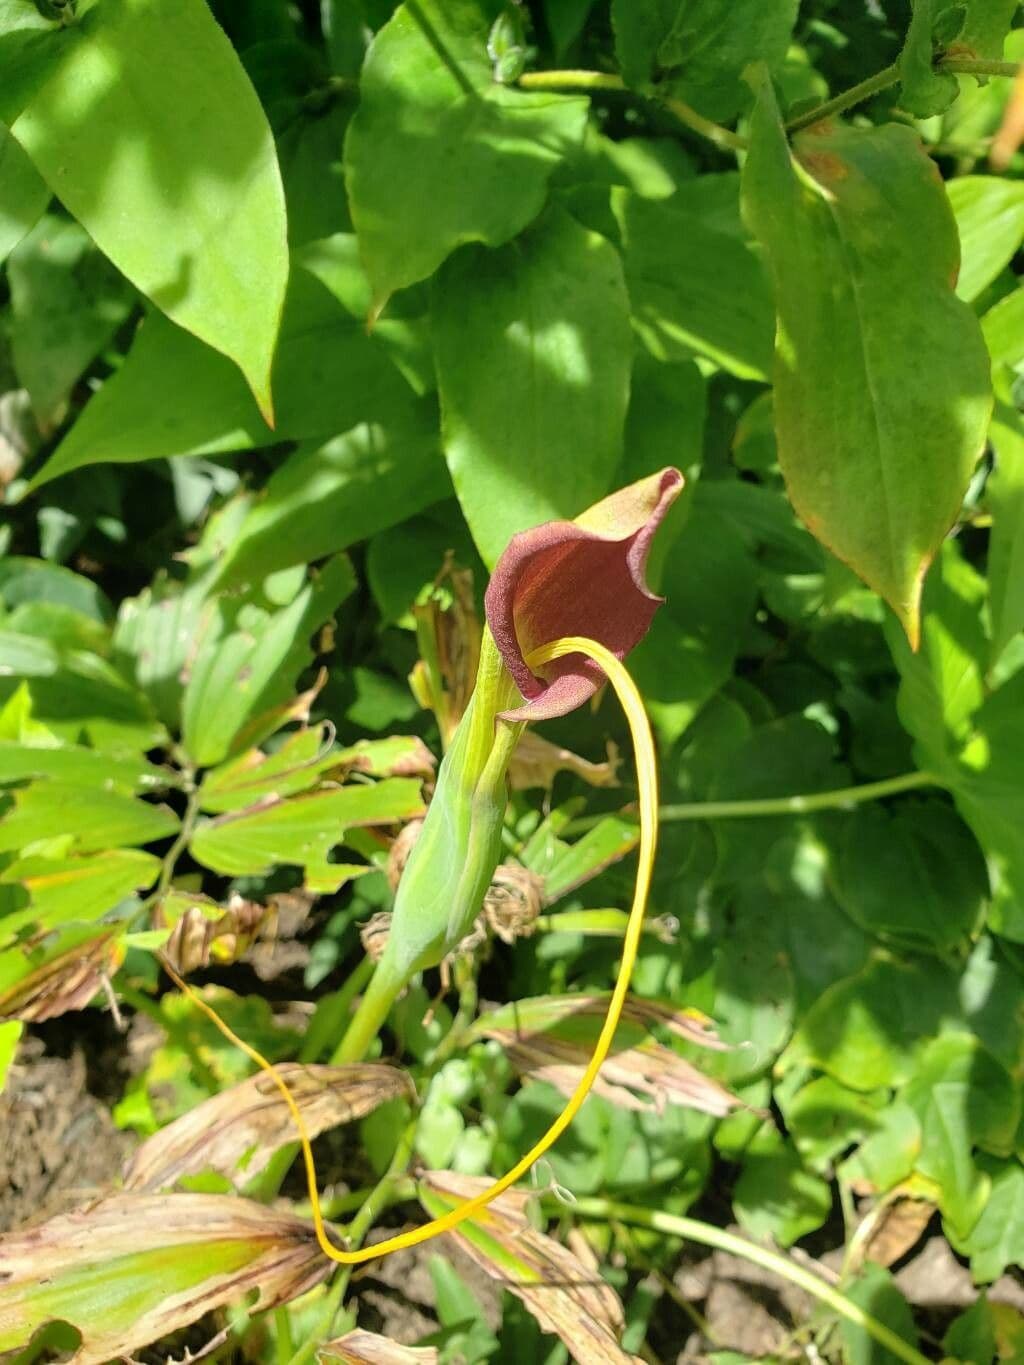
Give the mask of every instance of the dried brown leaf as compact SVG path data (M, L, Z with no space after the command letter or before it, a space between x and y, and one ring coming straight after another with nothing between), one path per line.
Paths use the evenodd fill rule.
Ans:
M623 1306L612 1288L560 1243L533 1228L523 1212L523 1198L504 1195L448 1235L493 1279L522 1301L544 1330L558 1334L579 1365L633 1365L638 1360L623 1350L618 1341L624 1326ZM434 1216L474 1195L491 1183L490 1178L476 1178L444 1172L426 1172L421 1182L421 1202Z
M936 1211L936 1207L931 1201L910 1197L901 1197L893 1200L879 1210L863 1249L863 1258L888 1268L917 1244Z
M509 771L511 788L516 791L539 787L550 791L557 773L570 772L594 788L606 788L618 785L617 772L620 765L619 752L613 743L608 744L606 761L601 763L592 762L563 747L548 741L528 727L523 732L512 758Z
M383 1336L356 1328L344 1336L319 1347L317 1353L320 1359L339 1360L348 1365L435 1365L439 1358L437 1350L432 1347L416 1348L400 1345Z
M332 1268L316 1243L313 1227L302 1220L232 1196L189 1194L120 1194L0 1240L0 1351L23 1347L44 1323L68 1321L82 1336L71 1365L99 1365L132 1352L195 1321L213 1309L255 1296L254 1308L261 1311L288 1302L319 1284Z
M171 1185L183 1176L209 1170L248 1182L266 1168L275 1149L296 1138L293 1120L271 1077L261 1072L207 1100L148 1139L134 1153L125 1170L125 1189L151 1192ZM294 1095L311 1137L339 1124L362 1118L387 1100L413 1092L408 1076L394 1067L373 1063L338 1066L280 1063L275 1069ZM242 1171L238 1166L248 1154Z
M86 1006L101 988L103 981L112 974L123 957L120 927L114 927L82 942L45 962L0 995L0 1020L19 1019L25 1022L40 1022Z

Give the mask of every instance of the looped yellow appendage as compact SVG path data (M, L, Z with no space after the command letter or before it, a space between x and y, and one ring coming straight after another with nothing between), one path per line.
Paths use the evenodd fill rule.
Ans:
M319 1202L315 1167L307 1129L294 1097L271 1063L236 1035L166 961L162 963L174 982L221 1032L273 1079L293 1119L302 1149L317 1241L326 1256L342 1265L364 1263L419 1244L451 1230L474 1215L517 1182L544 1155L570 1125L588 1095L611 1048L627 994L641 938L656 849L658 801L656 759L652 735L640 693L623 663L602 644L584 637L565 637L533 651L526 662L533 667L573 654L584 654L600 666L616 693L630 727L638 780L640 833L637 876L623 947L620 967L602 1028L584 1075L563 1110L547 1131L512 1169L486 1189L437 1219L369 1247L348 1252L336 1248L328 1237Z

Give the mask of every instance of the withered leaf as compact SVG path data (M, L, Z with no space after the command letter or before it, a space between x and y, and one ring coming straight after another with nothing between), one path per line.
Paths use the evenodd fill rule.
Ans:
M67 1012L84 1008L100 989L104 978L112 975L123 956L122 927L116 926L99 932L74 926L68 936L81 939L71 946L48 957L0 994L0 1020L19 1019L25 1022L38 1022L56 1017Z
M439 1358L438 1351L432 1347L415 1348L401 1345L383 1336L356 1328L345 1335L319 1347L317 1353L320 1360L339 1360L348 1365L435 1365Z
M510 784L513 790L524 790L535 788L550 790L557 774L561 772L570 772L592 787L603 788L618 786L617 773L620 762L618 751L614 744L609 743L607 761L600 763L591 762L563 747L548 741L528 727L522 734L511 761L509 770Z
M235 962L251 944L259 927L269 912L269 907L233 895L226 907L201 894L191 895L181 890L172 890L154 909L154 926L172 931L162 951L180 974L186 975L215 961L222 964Z
M632 998L627 1003L613 1048L594 1084L592 1092L621 1108L642 1111L673 1105L692 1108L722 1118L741 1103L736 1097L670 1048L648 1036L647 1029L651 1023L663 1024L676 1034L703 1046L722 1047L702 1017L653 1002ZM590 1057L604 1016L606 1001L594 996L573 996L565 998L540 997L483 1014L473 1027L473 1035L498 1040L517 1072L532 1079L549 1082L565 1096L574 1093Z
M125 1170L125 1189L151 1192L171 1185L183 1176L209 1170L247 1182L264 1170L275 1150L296 1138L293 1120L270 1076L260 1072L208 1099L149 1138L134 1153ZM389 1099L410 1094L413 1086L405 1073L388 1065L367 1063L338 1066L279 1063L276 1069L293 1094L312 1138L331 1127L361 1118Z
M0 1351L23 1347L41 1326L55 1320L69 1322L82 1336L71 1365L97 1365L132 1353L223 1305L255 1296L254 1308L261 1311L286 1303L322 1282L332 1267L318 1247L311 1224L256 1203L231 1196L191 1194L120 1194L0 1240Z
M880 1210L867 1240L863 1245L863 1258L888 1268L917 1244L936 1211L936 1206L929 1200L907 1196L894 1199Z
M637 1360L618 1345L624 1322L622 1304L612 1288L565 1247L532 1227L524 1213L522 1197L504 1195L446 1236L452 1238L488 1276L521 1300L543 1329L558 1335L579 1365L633 1365ZM491 1179L428 1171L420 1182L420 1201L431 1216L439 1216L491 1184Z

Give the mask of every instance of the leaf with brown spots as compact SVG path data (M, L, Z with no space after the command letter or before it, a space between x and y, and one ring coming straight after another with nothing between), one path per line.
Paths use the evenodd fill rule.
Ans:
M620 761L616 745L609 743L607 760L600 763L589 761L569 750L545 739L529 727L522 734L510 764L510 783L513 790L524 790L535 788L551 789L558 772L570 772L592 787L604 788L618 786L617 773Z
M491 1279L521 1300L543 1329L559 1335L578 1365L631 1365L638 1360L618 1345L624 1322L621 1301L608 1284L561 1244L532 1227L525 1214L525 1196L505 1194L447 1236L457 1243ZM439 1217L492 1183L490 1178L467 1177L445 1172L427 1172L420 1182L419 1197L428 1214Z
M8 954L0 967L0 981L6 988L0 989L0 1020L19 1019L25 1022L38 1022L54 1018L67 1012L84 1008L101 988L103 980L113 974L123 957L122 925L97 932L93 926L71 926L61 934L56 945L41 945L41 960L30 965L18 954ZM27 967L24 974L7 986L4 978Z
M96 1365L125 1356L197 1320L213 1309L255 1298L252 1308L259 1312L288 1302L321 1283L332 1267L317 1245L312 1224L252 1202L229 1196L190 1194L121 1194L0 1240L0 1351L22 1348L49 1321L68 1321L82 1336L71 1365Z
M295 1139L294 1122L270 1076L261 1072L207 1100L151 1137L136 1150L125 1171L125 1188L140 1191L155 1191L171 1185L183 1176L210 1170L247 1182L265 1170L275 1149ZM310 1138L334 1126L364 1117L387 1100L412 1094L412 1085L404 1072L381 1064L357 1064L338 1066L281 1063L275 1069L288 1086L301 1111Z

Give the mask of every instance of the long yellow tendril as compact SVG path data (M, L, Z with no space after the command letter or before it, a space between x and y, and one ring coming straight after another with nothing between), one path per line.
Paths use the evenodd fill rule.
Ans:
M638 782L640 839L636 883L623 944L621 962L602 1029L585 1072L564 1108L546 1132L512 1169L486 1189L437 1219L366 1248L350 1251L340 1250L330 1242L322 1215L310 1138L301 1112L285 1081L259 1052L240 1038L163 958L163 966L173 981L220 1032L272 1078L293 1119L302 1150L317 1241L326 1257L344 1266L364 1263L419 1244L457 1227L515 1184L546 1153L570 1125L588 1095L610 1051L625 1002L641 938L656 849L658 802L656 760L650 728L640 693L622 662L599 642L583 637L565 637L535 650L528 659L531 668L571 654L584 654L600 666L614 689L628 721L634 751Z

